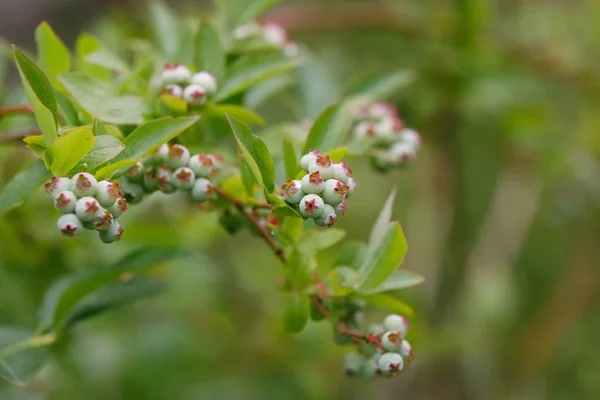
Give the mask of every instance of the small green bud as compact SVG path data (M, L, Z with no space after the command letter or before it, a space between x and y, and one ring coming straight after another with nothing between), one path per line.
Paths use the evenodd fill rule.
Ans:
M347 353L344 358L343 365L343 371L346 376L351 377L355 377L361 374L365 360L360 354L353 352L351 353Z

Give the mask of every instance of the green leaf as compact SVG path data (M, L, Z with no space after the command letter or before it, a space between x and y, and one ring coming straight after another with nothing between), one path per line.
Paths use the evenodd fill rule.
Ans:
M225 54L217 29L210 23L204 20L200 25L195 40L195 53L194 60L196 71L207 71L217 78L217 82L221 82L225 75Z
M331 228L326 230L315 230L307 231L300 239L296 247L301 252L308 254L314 254L319 251L326 249L335 245L341 241L346 235L346 231L335 228Z
M78 111L75 106L67 96L60 92L56 93L58 105L62 114L67 125L73 126L77 126L81 125L78 114Z
M132 160L122 160L109 165L100 169L95 173L95 177L98 181L103 180L107 180L113 178L117 178L126 172L128 168L137 163L137 158Z
M340 162L348 152L349 151L349 147L339 147L323 153L325 156L329 156L332 161L336 163Z
M281 226L280 230L280 234L290 245L294 245L302 234L303 232L304 222L302 218L295 218L285 218Z
M264 188L267 193L271 193L274 189L275 171L274 164L267 147L263 141L258 136L254 135L248 127L240 121L228 115L227 118L240 149L245 158L260 187Z
M250 1L244 0L241 3L244 7L235 11L234 16L235 14L234 26L238 27L237 26L261 16L267 10L279 2L281 0L256 0Z
M395 270L385 281L375 288L370 290L360 290L360 294L374 294L389 291L409 288L420 284L424 282L424 277L420 275L410 271L406 270Z
M392 95L415 80L415 74L411 71L396 71L396 72L384 74L378 74L366 77L355 83L349 88L346 94L348 96L367 96L374 101L379 101L384 100Z
M257 109L265 103L271 98L277 94L290 87L295 83L295 76L290 73L272 77L255 85L252 86L247 92L244 99L244 105L248 108L253 109Z
M286 275L289 282L290 282L294 291L301 291L308 286L310 275L314 270L316 266L316 262L313 255L302 251L296 248L290 254L286 271Z
M309 297L307 295L300 293L289 293L287 296L286 304L283 315L283 323L285 331L292 333L297 333L302 331L306 325L308 320L308 316L310 309Z
M207 107L210 112L223 116L227 114L235 118L248 125L252 124L257 125L264 126L265 122L263 118L257 113L251 110L237 105L231 104L225 104L221 105L217 104L209 104Z
M334 297L345 296L355 292L354 286L356 279L356 271L350 268L342 267L337 267L329 272L324 282L328 290Z
M47 357L47 352L41 346L49 344L47 339L45 342L43 337L35 337L32 332L24 328L9 326L0 326L0 375L11 383L19 385L23 385L32 378L39 371L46 361Z
M141 125L126 137L124 143L126 147L113 161L130 160L139 159L143 156L159 147L160 145L169 141L193 125L201 117L197 116L174 118L167 117L153 120Z
M38 63L40 67L44 72L53 86L60 88L60 84L57 78L57 74L68 72L70 68L71 61L71 57L68 50L65 45L56 34L47 22L43 22L36 28L35 37L38 53Z
M390 193L383 206L372 228L369 240L369 243L373 243L377 241L380 236L385 233L391 221L394 203L397 190L395 187Z
M321 113L314 123L310 131L305 145L302 154L308 153L310 149L315 149L324 152L331 150L339 146L343 141L345 136L348 131L351 119L346 109L343 104L334 104Z
M93 36L87 33L84 33L78 36L75 47L75 51L77 60L77 68L89 76L103 80L109 80L111 77L111 72L105 68L89 63L85 59L88 55L104 47L100 40Z
M285 179L294 179L301 170L299 163L299 159L295 151L294 146L287 138L283 138L283 158L285 173Z
M161 116L182 116L186 114L188 110L188 104L184 99L167 94L163 94L157 99L156 104L156 109L157 113Z
M412 307L400 300L392 296L385 294L381 294L363 295L357 295L355 296L365 301L370 306L384 309L397 314L404 315L410 317L414 314Z
M88 171L92 171L101 165L115 158L119 153L125 149L125 144L118 139L110 135L100 135L94 137L95 141L93 148L79 161L75 168L77 170Z
M154 30L154 34L156 41L159 45L162 55L167 58L177 62L174 58L178 53L182 44L181 29L182 31L180 18L174 14L172 10L161 1L153 0L151 7L151 14Z
M360 242L350 242L343 246L338 253L334 263L335 266L347 266L358 270L364 262L365 258L366 258L367 248L365 244Z
M44 155L44 160L48 168L54 176L65 176L94 146L94 135L89 127L78 127L69 130L62 134L52 145L48 147Z
M278 54L276 55L254 55L243 58L233 64L228 72L227 78L215 96L215 101L221 101L247 89L252 86L273 76L292 70L297 64L298 60L291 60L283 55Z
M144 122L144 115L148 113L148 109L144 102L140 97L130 96L116 96L113 88L108 83L80 73L60 74L59 79L67 91L73 98L77 104L89 114L105 122L119 125L132 124L140 124Z
M27 98L32 107L37 122L44 137L46 145L49 146L56 140L58 124L57 119L57 102L54 91L49 81L42 71L24 54L15 46L13 46L14 56L22 83L24 87Z
M255 186L256 180L252 171L249 165L243 157L239 157L240 167L240 173L241 179L245 192L248 196L253 197L255 193Z
M170 249L152 248L147 247L133 252L111 266L103 269L78 273L62 278L50 287L46 293L39 312L40 329L47 330L53 328L56 332L64 328L64 323L68 321L81 303L83 298L102 286L114 283L123 273L141 270L188 255L182 251Z
M0 216L23 202L29 195L32 192L50 177L50 173L46 168L42 160L38 160L15 175L6 185L0 194Z
M129 68L126 62L122 60L122 59L105 48L100 48L86 55L83 60L88 63L94 65L102 67L108 70L113 71L120 73L129 73Z
M374 242L370 243L365 261L359 271L359 289L362 291L368 291L377 287L381 284L399 267L403 260L407 250L407 244L401 227L398 222L393 222L388 224L387 229Z

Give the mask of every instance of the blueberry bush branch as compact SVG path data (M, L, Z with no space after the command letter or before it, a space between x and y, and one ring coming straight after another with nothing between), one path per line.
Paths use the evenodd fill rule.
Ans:
M329 320L336 343L356 347L345 358L343 371L348 375L369 378L398 375L414 358L407 335L412 308L388 292L415 286L424 280L421 276L399 268L408 249L401 225L391 219L395 193L391 193L373 227L368 242L336 248L346 234L336 226L340 219L352 215L351 196L361 188L351 167L353 158L368 157L378 172L407 166L417 156L422 140L416 131L406 127L395 107L384 100L411 80L413 75L403 70L364 78L345 90L346 95L322 111L314 121L289 122L295 133L289 136L275 126L284 150L265 139L269 128L255 132L265 121L248 99L277 79L293 80L295 68L303 63L302 51L282 26L257 19L255 10L241 23L230 24L228 15L197 21L194 30L174 18L165 6L155 2L155 12L166 17L155 19L157 43L147 43L152 54L128 64L98 42L99 49L72 63L70 52L46 22L37 28L37 60L13 46L15 63L29 104L5 107L0 116L23 112L33 114L40 130L0 137L0 142L8 145L22 140L31 151L32 163L14 176L0 193L0 214L22 204L41 185L57 213L56 232L71 238L95 232L101 242L115 246L128 239L122 216L151 196L167 203L174 196L181 196L192 212L218 212L220 225L232 235L244 228L263 239L284 267L281 289L286 300L282 320L283 329L293 334L302 331L309 321ZM117 298L135 299L159 293L164 284L140 280L133 272L188 255L171 249L145 248L127 255L123 260L90 273L68 275L49 288L40 309L40 323L34 334L25 328L9 332L13 340L0 347L0 365L12 362L34 350L44 359L45 350L78 321L121 304ZM364 318L371 306L391 311L382 324L367 325ZM323 264L320 252L330 248L337 256L332 267ZM38 370L42 363L33 365L22 377L8 376L8 380L25 381ZM97 292L109 286L122 296L102 298ZM175 27L182 29L175 38L162 38ZM97 295L91 305L85 295ZM127 224L136 224L135 215Z

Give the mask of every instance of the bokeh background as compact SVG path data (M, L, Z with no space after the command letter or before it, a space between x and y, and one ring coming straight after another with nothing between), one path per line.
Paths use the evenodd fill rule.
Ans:
M403 224L410 247L404 267L426 276L426 284L397 294L416 308L410 337L418 357L401 378L368 382L347 380L339 369L345 349L334 344L328 322L312 323L298 336L285 335L280 327L281 297L276 284L280 266L261 240L246 233L228 237L215 216L183 206L183 199L155 197L126 214L127 235L118 245L104 246L89 234L67 241L54 232L55 212L39 191L23 206L0 218L0 323L34 327L43 291L63 273L98 268L143 244L172 245L205 253L204 257L176 263L152 273L170 283L167 292L87 321L54 347L50 362L27 388L14 389L0 382L0 398L69 400L172 399L600 399L600 268L600 117L600 3L592 0L457 0L311 1L283 1L264 17L283 24L301 46L308 62L297 72L298 82L259 109L269 124L311 118L339 96L342 87L364 73L408 68L416 72L417 80L393 98L407 124L423 133L424 147L416 162L405 170L381 175L364 160L351 160L361 187L352 199L351 214L338 225L348 230L348 239L363 240L392 186L400 187L394 215ZM148 36L148 3L143 1L61 0L1 0L0 5L0 38L33 50L33 30L46 19L71 48L78 33L86 31L97 34L114 53L126 55L126 43L120 38ZM0 187L32 158L22 146L1 144L0 149ZM24 98L8 54L0 60L1 104L19 104ZM211 8L211 2L171 2L173 8L200 15ZM0 120L2 134L32 126L27 116ZM384 314L372 312L367 319L379 321Z

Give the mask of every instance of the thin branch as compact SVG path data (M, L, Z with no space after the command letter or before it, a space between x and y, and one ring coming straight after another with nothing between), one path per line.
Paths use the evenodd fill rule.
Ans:
M270 232L260 222L255 216L247 212L248 205L242 201L237 199L217 186L212 186L212 191L237 208L258 230L279 259L283 264L287 264L287 259L286 259L282 248L278 246Z
M33 114L33 110L30 106L26 104L21 104L23 105L15 105L0 107L0 116L4 115L19 114Z
M0 144L14 142L20 142L25 138L29 136L36 136L41 134L40 130L35 129L29 131L21 132L5 133L0 133Z

